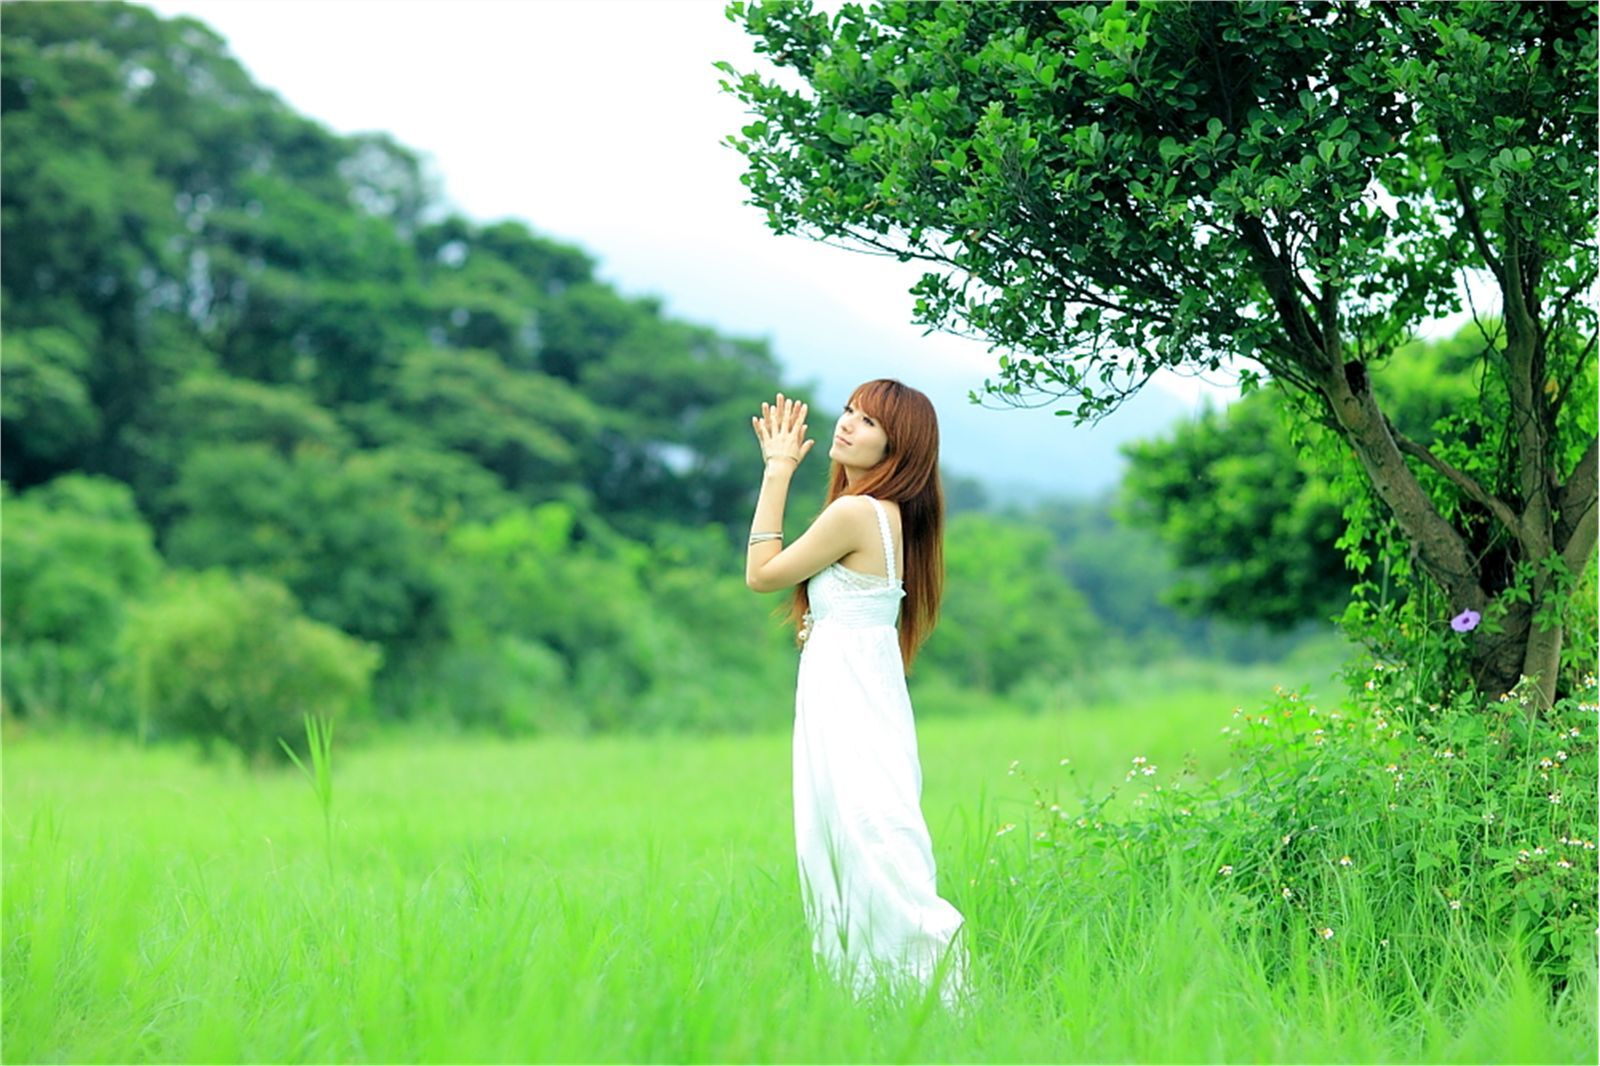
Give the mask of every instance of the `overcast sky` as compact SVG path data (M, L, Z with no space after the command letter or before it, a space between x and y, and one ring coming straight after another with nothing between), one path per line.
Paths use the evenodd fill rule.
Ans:
M965 399L995 368L983 345L910 325L915 266L769 233L758 210L743 203L742 156L719 142L748 121L736 99L720 91L714 61L726 59L742 71L759 66L748 36L726 18L718 0L160 0L149 5L164 16L191 15L218 31L253 77L295 109L342 133L381 129L428 158L446 201L477 221L518 218L538 232L577 244L599 260L599 274L626 294L660 296L669 314L713 326L724 333L769 338L790 382L816 382L818 404L835 413L853 385L873 377L894 376L929 393L940 413L946 468L1010 488L1062 494L1096 493L1116 482L1121 466L1117 443L1151 435L1195 411L1203 393L1225 403L1235 390L1175 376L1160 378L1132 403L1094 428L1074 429L1050 408L1030 411L976 408Z

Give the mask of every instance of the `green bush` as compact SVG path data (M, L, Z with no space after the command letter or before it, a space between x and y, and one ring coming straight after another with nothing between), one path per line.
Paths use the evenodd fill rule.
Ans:
M1343 708L1319 707L1299 692L1279 690L1257 714L1238 709L1226 727L1234 748L1230 768L1210 782L1164 771L1136 756L1125 780L1138 791L1125 818L1111 817L1113 792L1068 811L1044 785L1035 784L1038 823L1021 835L1029 854L1010 858L1043 906L1067 869L1093 856L1111 856L1105 891L1133 900L1170 875L1203 885L1235 923L1237 935L1285 967L1313 952L1364 975L1375 995L1397 1001L1451 973L1457 956L1483 943L1511 944L1555 990L1595 966L1597 805L1596 680L1584 678L1585 690L1540 716L1523 690L1486 700L1460 693L1445 704L1431 703L1416 693L1415 676L1403 664L1379 663L1366 665Z
M5 638L0 654L0 678L8 711L36 723L63 718L123 729L132 727L134 715L128 693L114 682L115 647L128 603L151 589L165 568L153 545L153 534L136 508L130 488L111 479L67 474L17 497L5 499L5 520L0 530L0 590Z
M250 574L235 578L217 569L198 574L172 574L154 599L133 609L118 647L139 707L141 732L148 737L196 737L208 752L220 744L232 745L254 763L284 757L277 739L281 737L305 754L304 714L332 720L366 709L372 677L382 658L378 649L303 616L290 593L279 583Z

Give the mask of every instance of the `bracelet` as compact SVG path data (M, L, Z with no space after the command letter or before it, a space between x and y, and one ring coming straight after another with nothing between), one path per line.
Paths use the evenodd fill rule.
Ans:
M749 545L754 545L761 542L773 540L782 540L784 535L782 532L764 532L760 533L752 533L749 538Z

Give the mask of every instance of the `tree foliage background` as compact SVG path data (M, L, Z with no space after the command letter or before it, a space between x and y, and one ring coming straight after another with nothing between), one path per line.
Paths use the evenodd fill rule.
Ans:
M237 713L231 742L271 754L286 719L325 700L266 683L261 664L313 663L351 716L517 732L622 728L744 728L780 722L794 654L765 604L742 587L740 547L760 478L746 417L764 395L809 391L783 379L767 344L670 317L655 299L626 296L596 278L593 258L515 222L477 222L444 212L415 153L381 135L336 136L254 84L208 27L122 3L5 4L0 58L3 395L5 710L37 724L65 718L154 735L198 732ZM929 681L1006 693L1029 673L1068 678L1094 657L1172 642L1150 575L1164 573L1164 551L1150 538L1077 568L1049 555L1038 515L960 516L950 531L950 623L927 650ZM822 500L821 464L801 472L790 514L796 525ZM177 683L203 660L238 683L209 693ZM1081 588L1121 572L1146 583L1087 603ZM951 479L951 498L983 506L982 486ZM1214 648L1244 650L1250 636L1214 627ZM282 714L246 704L241 692L271 690ZM990 599L989 575L1004 575L1006 602ZM1109 503L1083 505L1104 527Z

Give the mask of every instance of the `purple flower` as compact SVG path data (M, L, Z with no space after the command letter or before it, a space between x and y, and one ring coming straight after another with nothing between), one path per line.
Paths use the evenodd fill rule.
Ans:
M1451 627L1458 632L1467 632L1476 628L1481 619L1480 613L1468 608L1451 620Z

